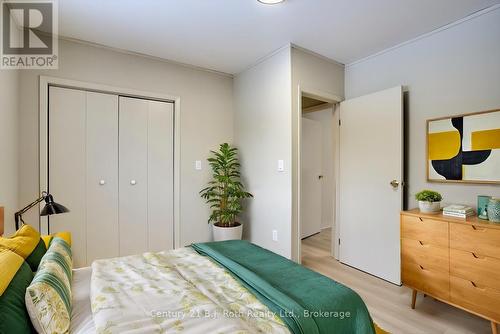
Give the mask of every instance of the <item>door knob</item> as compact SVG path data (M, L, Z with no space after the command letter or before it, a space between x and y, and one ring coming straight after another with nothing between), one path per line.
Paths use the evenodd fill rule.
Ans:
M130 183L132 185L136 185L137 181L136 183L136 180L131 180Z
M399 182L396 180L392 180L390 183L391 186L395 189L397 189L399 185Z
M105 185L106 181L105 183L105 180L101 179L99 182L100 185Z

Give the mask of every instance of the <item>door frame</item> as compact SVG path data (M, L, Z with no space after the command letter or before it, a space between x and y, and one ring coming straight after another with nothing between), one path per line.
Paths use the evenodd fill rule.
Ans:
M292 218L292 259L298 263L301 263L301 221L300 217L301 193L301 174L300 170L301 164L302 118L302 96L305 96L333 104L333 116L338 115L338 104L344 100L344 99L334 94L317 89L313 87L309 87L299 84L298 87L298 94L297 109L293 111L293 117L296 121L297 127L293 137L295 138L292 156L296 156L293 162L295 172L292 176L292 192L294 195L292 204L294 220ZM338 188L338 184L336 180L338 176L338 161L337 157L339 144L338 139L335 144L336 150L333 152L334 156L335 179L334 179L336 199L333 204L334 216L333 226L337 226L337 216ZM336 258L338 257L338 243L335 241L338 240L338 228L335 228L335 237L331 237L331 255ZM338 134L338 123L332 125Z
M173 214L174 220L174 248L181 248L180 239L180 179L181 174L180 165L181 113L181 98L178 96L160 93L106 85L101 84L40 75L39 78L39 193L47 189L48 185L48 113L49 87L53 86L56 87L69 88L102 93L114 94L122 96L138 98L174 103L174 178L173 182L174 186L173 192L174 201L173 206L174 210ZM44 234L47 234L47 217L43 217L39 216L39 231ZM39 205L39 211L43 207Z

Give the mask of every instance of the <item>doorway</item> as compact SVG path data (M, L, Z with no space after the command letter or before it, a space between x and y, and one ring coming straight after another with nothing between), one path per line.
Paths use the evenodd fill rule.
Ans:
M293 237L297 244L293 250L294 257L298 262L302 262L302 225L307 223L302 216L302 202L306 195L302 193L301 168L304 159L302 149L302 126L303 114L302 99L304 97L334 104L333 120L334 132L334 147L335 217L331 235L332 254L338 261L396 284L400 284L400 262L399 217L403 202L404 158L403 86L399 86L346 100L335 98L323 99L328 93L317 91L313 94L299 86L298 108L296 110L297 131L294 151L296 155L296 172L294 178L294 214ZM314 105L310 108L320 108Z
M334 155L335 149L334 104L317 98L310 97L304 94L301 98L301 134L300 193L301 201L300 214L301 262L306 265L311 264L319 257L333 256L333 244L335 208L335 180Z

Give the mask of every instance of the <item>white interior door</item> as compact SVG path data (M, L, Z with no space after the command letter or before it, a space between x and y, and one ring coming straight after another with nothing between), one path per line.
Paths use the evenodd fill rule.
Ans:
M314 234L319 233L321 229L322 209L322 193L320 176L322 175L322 126L320 122L302 117L301 156L301 209L300 214L301 238L305 238Z
M340 117L341 121L340 132L339 210L340 240L339 257L342 262L396 284L400 284L400 235L399 214L402 207L403 153L403 126L402 87L397 87L342 102L340 106ZM393 179L400 184L395 187L390 184Z

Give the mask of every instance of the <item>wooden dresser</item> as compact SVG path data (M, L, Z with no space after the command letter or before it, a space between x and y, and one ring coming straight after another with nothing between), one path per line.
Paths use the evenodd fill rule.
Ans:
M440 214L424 214L417 209L401 212L401 248L402 278L403 284L413 289L412 308L415 308L417 292L421 292L444 302L472 313L491 321L492 332L497 334L497 325L500 321L500 225L481 220L476 217L472 217L466 220L447 217Z

